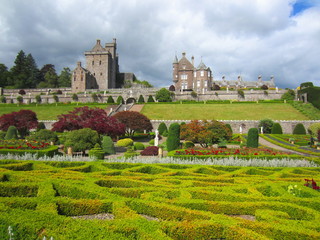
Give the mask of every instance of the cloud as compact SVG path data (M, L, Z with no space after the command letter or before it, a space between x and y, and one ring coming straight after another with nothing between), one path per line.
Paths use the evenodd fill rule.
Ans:
M276 84L281 87L296 87L302 82L311 81L320 86L320 69L317 63L320 52L320 24L317 20L320 16L320 7L316 0L308 0L308 6L293 14L293 8L302 1L254 0L202 0L198 1L186 0L175 1L165 0L159 1L93 0L23 1L19 0L7 1L1 0L0 17L0 62L11 67L18 51L22 49L35 57L39 67L47 63L54 64L59 71L64 67L74 68L77 61L84 61L83 52L92 48L97 38L104 42L111 42L113 37L117 38L120 66L121 71L134 72L139 79L146 80L157 86L170 86L171 82L173 58L176 52L179 58L182 52L186 52L188 57L195 56L195 64L199 64L201 58L213 71L215 79L220 79L223 74L228 79L234 79L240 74L248 81L256 80L260 73L266 81L271 75L275 76Z

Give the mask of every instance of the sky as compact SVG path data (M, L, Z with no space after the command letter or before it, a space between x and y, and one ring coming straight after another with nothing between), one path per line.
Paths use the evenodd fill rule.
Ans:
M121 72L133 72L139 80L146 80L157 87L171 86L172 82L172 63L176 54L180 60L182 52L186 52L186 57L190 60L194 55L196 67L202 61L212 69L214 80L221 80L223 75L228 80L236 80L240 74L245 81L256 81L261 74L263 80L269 80L273 74L277 86L281 88L296 88L303 82L310 81L320 87L320 0L153 0L27 0L0 0L0 62L11 68L18 52L22 49L26 54L31 53L40 69L45 64L54 64L58 73L65 67L75 69L77 61L82 61L85 66L84 51L91 50L98 38L104 44L116 38Z

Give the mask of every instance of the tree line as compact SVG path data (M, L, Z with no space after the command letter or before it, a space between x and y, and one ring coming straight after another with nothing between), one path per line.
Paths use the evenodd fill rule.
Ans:
M50 88L67 87L71 87L71 76L72 74L70 68L63 68L59 76L56 72L54 64L46 64L40 69L38 68L35 60L31 54L27 54L22 50L20 50L16 57L14 62L14 66L10 69L4 64L0 63L0 87L10 89L33 88Z

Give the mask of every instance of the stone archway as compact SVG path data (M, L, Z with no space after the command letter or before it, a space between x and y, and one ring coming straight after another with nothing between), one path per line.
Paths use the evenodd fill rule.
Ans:
M126 100L126 104L135 103L136 103L136 99L132 97L131 97Z

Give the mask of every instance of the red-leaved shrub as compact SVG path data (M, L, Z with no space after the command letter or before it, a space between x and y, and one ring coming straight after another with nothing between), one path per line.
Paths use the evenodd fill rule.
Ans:
M157 156L158 154L158 147L156 146L150 146L146 148L140 153L142 156Z

